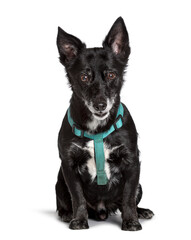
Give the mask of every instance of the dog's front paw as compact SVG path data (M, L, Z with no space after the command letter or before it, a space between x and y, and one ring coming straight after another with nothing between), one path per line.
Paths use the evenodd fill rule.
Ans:
M88 229L89 228L88 223L89 222L85 219L80 220L78 219L74 219L70 222L69 227L69 228L75 230L84 229Z
M141 224L137 221L131 220L125 221L127 220L123 220L122 225L122 230L129 231L137 231L142 229L142 228Z

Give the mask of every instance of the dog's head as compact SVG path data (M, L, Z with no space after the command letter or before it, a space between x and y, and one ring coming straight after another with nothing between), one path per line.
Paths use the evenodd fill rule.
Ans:
M129 39L125 24L122 18L120 17L115 22L111 28L103 43L103 48L86 48L85 44L83 43L77 38L65 32L59 26L58 31L57 44L60 57L60 61L65 67L70 84L75 95L79 98L83 100L85 104L94 116L97 119L102 120L108 117L110 111L114 103L119 97L120 92L123 82L123 76L130 52Z

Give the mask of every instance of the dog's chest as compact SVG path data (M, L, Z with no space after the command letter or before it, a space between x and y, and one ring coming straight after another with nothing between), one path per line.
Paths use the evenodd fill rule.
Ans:
M109 186L111 186L111 184L116 184L119 182L120 176L120 169L119 164L120 166L120 160L118 160L117 164L112 160L113 158L112 157L113 155L115 159L116 150L118 150L121 146L122 145L112 147L105 143L104 144L105 166L105 171L108 181ZM96 178L97 175L96 170L95 154L94 147L94 142L92 139L90 142L89 140L83 148L82 147L75 144L76 146L88 154L88 157L85 162L79 165L78 167L78 171L82 178L88 173L90 177L90 182L93 182Z

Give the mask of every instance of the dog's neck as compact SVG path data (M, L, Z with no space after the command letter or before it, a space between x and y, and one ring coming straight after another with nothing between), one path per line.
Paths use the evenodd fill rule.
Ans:
M70 106L71 116L74 122L82 129L92 134L103 132L109 129L114 122L120 102L120 98L119 96L116 98L112 108L109 115L106 119L102 120L100 120L96 119L88 108L85 103L81 98L74 94L73 94L71 99L70 102Z

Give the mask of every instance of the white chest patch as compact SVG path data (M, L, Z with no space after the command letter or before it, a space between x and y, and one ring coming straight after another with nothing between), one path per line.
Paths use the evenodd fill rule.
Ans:
M94 180L97 174L96 171L96 165L94 155L94 141L92 140L88 142L85 148L83 148L83 149L88 151L91 157L87 162L87 165L88 171L91 176L92 181ZM119 147L121 146L118 146L111 149L104 143L104 147L105 161L105 170L108 180L110 179L111 175L110 168L109 164L107 160L108 160L111 152Z

